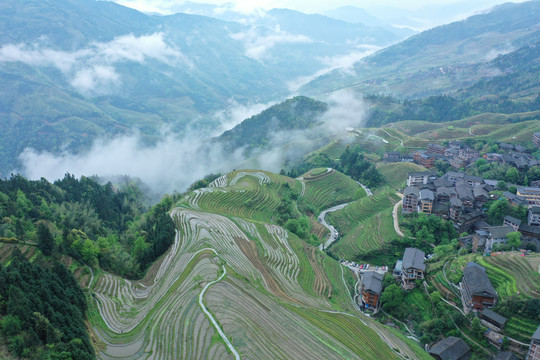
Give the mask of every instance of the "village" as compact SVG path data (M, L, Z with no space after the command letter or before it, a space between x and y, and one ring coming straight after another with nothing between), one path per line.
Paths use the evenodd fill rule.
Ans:
M540 249L540 181L533 181L527 187L466 174L466 168L473 165L479 160L511 165L521 172L539 164L526 147L510 144L497 143L499 149L504 149L505 153L488 153L481 156L477 150L458 142L452 142L447 147L431 143L426 150L407 155L395 152L385 153L384 160L388 162L414 162L427 167L427 171L408 173L405 188L401 190L403 196L400 217L418 214L425 216L436 216L451 222L458 235L459 246L464 252L486 256L498 256L503 251L524 257ZM483 335L490 344L499 350L493 359L540 359L540 326L536 329L529 344L508 337L503 332L508 319L493 310L499 301L499 296L483 265L470 261L462 267L462 277L457 284L449 283L459 297L460 304L443 299L446 303L471 319L478 319L484 328ZM426 263L434 256L414 247L406 247L402 257L386 276L393 276L393 283L399 285L403 292L409 292L416 287L424 287L428 291ZM364 311L375 314L382 312L381 296L387 283L384 268L362 267L355 269L362 274L358 287L358 304ZM460 336L449 336L425 347L435 359L448 360L469 359L472 354L470 346ZM507 204L515 216L502 214L498 223L488 223L488 212L487 203L494 201ZM435 167L436 161L449 163L452 170L441 174ZM535 146L540 147L540 133L535 133L532 140ZM353 268L358 264L346 263Z

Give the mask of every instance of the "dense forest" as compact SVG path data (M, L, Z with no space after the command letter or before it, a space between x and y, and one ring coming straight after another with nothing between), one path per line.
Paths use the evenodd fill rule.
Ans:
M367 95L366 99L373 104L366 126L375 127L388 123L406 120L421 120L433 122L444 122L456 120L482 113L494 113L511 114L528 112L540 110L540 41L534 44L524 46L515 51L499 56L484 64L476 65L476 71L483 72L488 71L499 75L480 80L473 84L450 95L436 95L421 99L403 100L385 95Z
M376 168L374 164L364 158L363 151L360 145L352 147L348 146L340 156L339 162L331 159L329 155L323 152L319 152L304 160L292 166L289 171L282 170L281 173L289 176L295 178L314 168L321 167L331 167L351 177L353 180L358 181L369 187L375 187L380 186L383 182L383 176Z
M175 232L174 225L167 212L173 204L174 196L166 197L147 212L142 200L144 195L134 183L118 188L109 183L102 185L92 178L84 177L78 179L68 173L64 178L53 183L46 180L30 181L19 175L0 181L0 241L37 244L45 255L66 254L90 266L98 265L107 270L131 278L140 277L151 262L164 253L174 239Z
M96 358L85 325L85 316L87 305L85 296L72 274L61 263L55 263L49 267L44 267L31 263L15 248L9 265L5 267L0 266L0 313L3 317L0 321L1 331L10 352L16 356L34 359L60 359L87 360Z
M416 100L400 100L391 96L374 95L370 95L365 97L374 104L368 117L366 125L370 127L377 127L389 123L408 120L420 120L432 122L445 122L457 120L482 113L497 113L510 114L527 112L540 110L540 95L538 95L530 101L515 101L504 95L482 98L482 101L477 101L473 98L467 99L460 99L454 96L448 95L438 95ZM486 85L500 82L502 84L506 81L506 77L497 77L485 82ZM516 119L516 121L521 121L525 119Z

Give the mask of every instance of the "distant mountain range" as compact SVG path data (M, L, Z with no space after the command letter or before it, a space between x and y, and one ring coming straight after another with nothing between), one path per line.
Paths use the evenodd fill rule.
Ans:
M12 0L0 4L0 80L4 85L0 90L0 130L3 135L0 150L0 177L18 166L17 156L27 147L54 152L79 152L87 148L97 139L138 131L146 143L151 144L159 139L164 131L181 134L193 131L215 134L222 120L217 114L227 108L279 102L293 94L304 94L324 101L335 90L347 88L366 93L391 94L408 98L420 98L431 95L457 91L498 75L512 75L515 83L526 84L524 96L538 88L534 68L518 65L535 57L534 46L540 39L540 1L500 5L491 12L423 32L398 43L410 31L398 31L387 22L358 9L348 9L352 16L369 24L340 21L347 8L330 13L334 18L283 9L269 10L246 22L233 10L220 12L220 18L190 14L178 14L166 16L144 14L109 1L48 0L19 2ZM183 11L216 14L215 7L203 5L196 9L188 9L186 4ZM473 94L485 93L488 85L477 85ZM380 48L385 48L370 56L364 57Z
M402 42L384 49L357 62L354 66L354 72L350 71L346 73L336 70L318 77L300 89L302 93L314 96L338 89L350 87L363 92L393 94L401 97L416 98L456 90L473 84L480 79L501 75L501 70L490 62L498 56L510 53L524 47L533 46L540 38L540 1L530 1L517 4L509 3L498 6L488 13L473 16L465 20L437 27L413 36Z
M96 137L107 137L137 129L150 141L159 135L164 126L175 132L183 132L186 128L203 130L215 128L220 124L213 114L233 104L253 104L281 100L318 72L350 65L366 53L399 41L403 36L384 29L345 22L318 15L309 15L287 10L273 10L258 23L249 25L197 15L179 14L167 16L147 15L108 1L50 0L11 1L0 2L0 82L5 85L0 91L0 130L4 136L0 152L0 176L17 167L17 156L26 147L52 151L79 151L86 148Z

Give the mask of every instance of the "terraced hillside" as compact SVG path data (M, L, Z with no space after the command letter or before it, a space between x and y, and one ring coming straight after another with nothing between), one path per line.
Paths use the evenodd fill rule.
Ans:
M473 261L485 267L488 276L499 296L499 304L510 298L526 301L530 299L540 299L540 275L538 271L540 264L540 254L525 256L520 252L495 252L489 257L473 254L458 257L449 261L446 267L447 278L443 275L442 266L430 265L430 281L444 294L451 292L449 282L456 284L462 278L462 270L469 261ZM538 319L531 318L515 310L505 326L504 333L511 337L527 343L538 326ZM454 297L455 302L460 300Z
M393 239L398 236L393 227L392 211L393 205L399 201L399 197L390 189L385 189L372 196L361 199L352 203L344 209L328 214L328 222L335 226L343 237L333 245L331 250L338 258L355 259L363 253L380 248L384 243Z
M280 203L280 187L285 184L289 186L294 194L301 195L303 187L302 182L287 177L262 171L242 170L244 171L235 171L221 177L212 182L209 187L196 190L183 199L181 206L196 209L203 211L230 215L262 221L271 222L276 210Z
M360 197L365 197L365 191L353 180L349 177L337 171L331 169L317 168L303 175L303 179L305 182L305 198L307 202L313 205L316 209L321 210L330 207L334 205L352 201L355 193L360 189L361 193Z
M398 163L382 163L378 164L377 168L381 173L384 177L387 185L393 188L404 188L406 185L407 174L410 172L417 172L426 171L427 169L420 165L414 163L408 162L402 162Z
M98 344L98 357L102 359L189 359L339 359L372 359L429 358L422 349L359 313L352 302L349 290L357 280L338 263L280 227L270 223L271 211L275 206L278 186L285 183L302 193L302 185L300 181L260 171L241 171L231 173L215 181L209 188L197 190L187 195L171 213L177 225L177 234L174 244L141 281L129 281L107 273L96 276L91 286L95 301L90 318ZM239 199L250 200L246 193L256 194L258 202L254 209Z

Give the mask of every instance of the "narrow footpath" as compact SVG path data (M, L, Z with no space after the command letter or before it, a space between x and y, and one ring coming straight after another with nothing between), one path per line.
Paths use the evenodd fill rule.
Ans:
M338 231L331 225L326 222L325 218L328 213L341 210L351 203L343 203L322 211L318 217L318 222L327 228L330 232L330 234L327 241L317 247L321 250L327 249L334 241L336 241L339 235ZM366 196L372 196L373 194L371 190L366 186L358 182L357 182L366 192Z
M403 196L401 193L397 192L395 193L402 198L401 199L398 203L395 204L392 212L394 228L396 232L400 237L404 237L404 235L400 229L399 225L398 212L399 206L402 205L403 201Z

